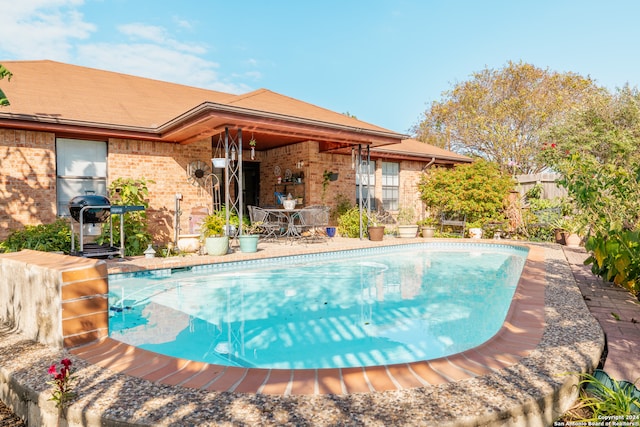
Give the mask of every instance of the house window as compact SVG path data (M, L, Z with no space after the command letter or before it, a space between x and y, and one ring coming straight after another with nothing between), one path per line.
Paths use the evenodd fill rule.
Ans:
M361 164L360 170L362 171L362 196L363 200L367 200L367 194L370 193L370 209L376 209L376 203L374 191L375 185L375 161L367 162L365 159ZM360 192L359 185L361 181L360 171L356 170L356 185L355 189L356 193L356 203L359 204L360 200Z
M399 207L399 163L387 162L382 162L382 200L383 208L388 211L396 211Z
M103 141L82 140L60 138L56 139L57 216L69 216L68 203L75 196L87 194L107 195L107 143Z

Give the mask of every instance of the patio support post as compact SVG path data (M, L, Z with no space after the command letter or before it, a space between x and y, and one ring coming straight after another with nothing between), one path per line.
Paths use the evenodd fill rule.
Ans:
M370 207L371 203L370 198L371 191L370 186L369 164L370 160L370 154L369 147L367 144L366 153L367 158L366 165L366 173L363 173L362 149L362 145L358 144L357 167L356 171L358 178L358 189L359 211L359 225L360 239L364 239L363 211L367 212L367 218L369 218ZM365 184L367 188L367 193L366 198L363 198L363 187Z
M225 168L224 172L225 184L225 221L226 219L225 228L225 233L228 233L230 220L229 212L230 192L230 172L230 163L229 142L230 136L228 127L225 127L224 149L225 155Z
M358 190L359 212L359 237L362 241L363 237L363 218L362 214L363 210L362 186L363 182L362 171L362 163L361 158L362 152L362 148L361 144L358 144L357 166L356 170L359 178L358 181Z
M243 184L242 161L242 129L238 128L235 140L231 135L227 126L225 129L225 197L226 233L229 234L230 226L230 214L235 211L239 219L238 229L236 235L242 234L243 208L243 199L242 192ZM231 193L232 184L234 184L234 193L232 197Z

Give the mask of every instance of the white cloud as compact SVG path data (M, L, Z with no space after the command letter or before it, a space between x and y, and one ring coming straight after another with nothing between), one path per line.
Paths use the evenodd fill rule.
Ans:
M261 77L257 71L248 75L222 77L219 73L219 64L207 58L207 44L182 40L164 27L138 22L127 23L117 26L117 31L129 41L124 43L93 42L90 37L99 30L96 24L86 21L81 11L85 0L0 0L0 59L49 59L177 83L232 93L240 93L252 90L248 85L233 81L249 78L255 80ZM172 17L173 22L180 22L179 28L191 29L188 21ZM112 31L112 28L100 28L104 32Z
M190 52L196 54L202 54L206 53L206 48L199 44L190 44L179 42L170 37L170 36L164 27L148 25L141 23L131 23L118 26L118 31L135 41L139 40L148 41L164 46L168 46L180 51Z
M82 0L22 0L18 2L12 1L10 6L3 7L0 16L0 52L13 58L24 59L51 59L63 61L68 61L72 58L74 41L86 39L96 30L95 25L87 22L77 8L83 4Z
M150 43L126 44L112 44L102 43L81 46L78 51L80 63L89 63L93 67L160 80L231 93L241 93L250 90L246 85L222 81L216 70L220 66L216 63L202 58L192 54Z
M172 19L177 26L184 29L189 29L189 30L193 28L192 24L187 20L177 17L173 17Z
M254 80L258 80L262 78L262 73L258 71L249 71L251 72L246 72L244 75Z

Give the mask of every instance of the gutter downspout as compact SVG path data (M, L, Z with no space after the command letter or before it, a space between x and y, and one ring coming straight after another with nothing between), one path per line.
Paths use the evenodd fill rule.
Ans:
M428 163L422 168L422 172L424 172L431 166L435 163L436 159L437 158L433 157L432 158L429 163Z

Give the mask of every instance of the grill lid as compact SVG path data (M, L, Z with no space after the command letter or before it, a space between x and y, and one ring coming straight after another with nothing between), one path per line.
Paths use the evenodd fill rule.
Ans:
M110 202L107 197L98 195L80 195L82 196L77 196L70 200L69 205L69 212L73 219L80 222L80 212L83 207L88 206L110 206ZM106 221L110 214L110 210L107 208L89 208L84 211L83 218L83 223L100 223Z

